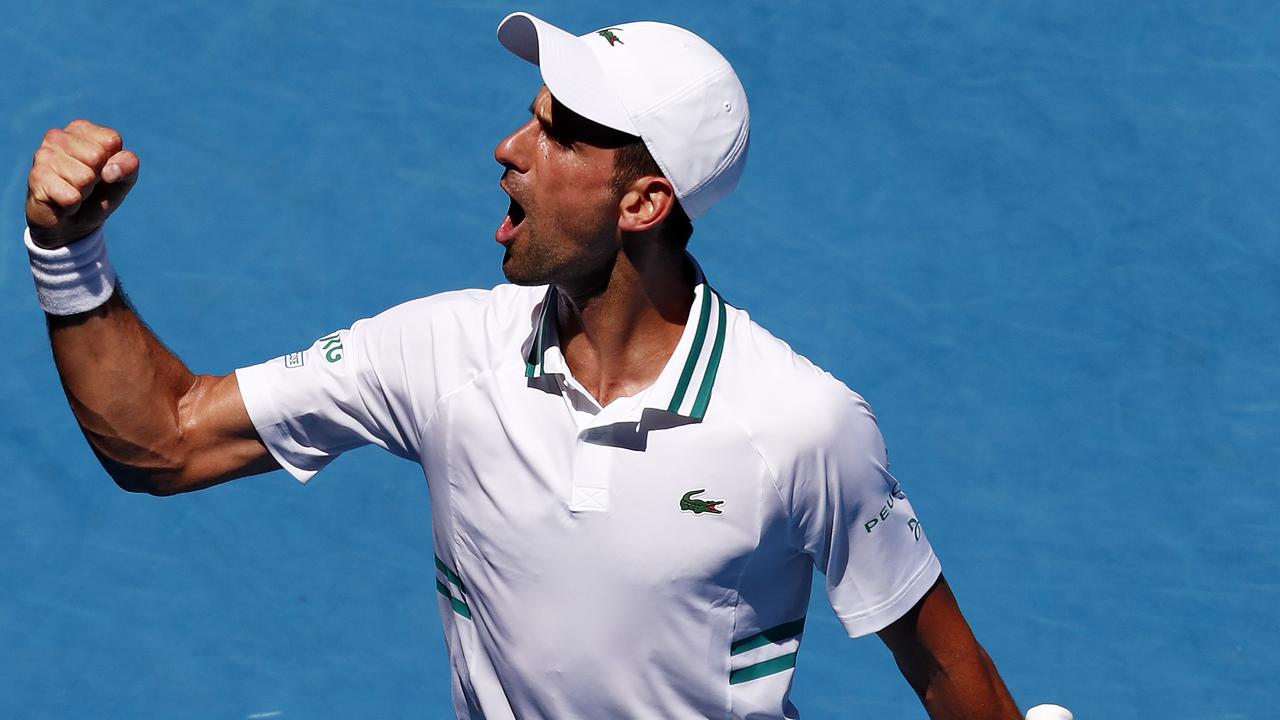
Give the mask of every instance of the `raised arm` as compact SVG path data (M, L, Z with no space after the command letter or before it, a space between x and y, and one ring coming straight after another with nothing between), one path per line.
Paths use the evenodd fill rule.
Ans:
M208 487L238 477L268 471L279 466L264 447L245 410L234 374L223 376L195 375L149 330L116 287L105 303L86 311L66 314L65 308L46 307L52 350L70 406L94 452L115 481L125 490L166 495ZM35 155L29 178L26 213L31 242L39 249L51 250L71 246L97 231L124 199L138 178L139 161L114 130L78 119L62 129L49 129Z
M892 652L901 672L918 695L933 720L1019 720L1021 716L1009 692L990 658L975 638L960 610L945 578L940 578L911 611L878 633L880 638Z

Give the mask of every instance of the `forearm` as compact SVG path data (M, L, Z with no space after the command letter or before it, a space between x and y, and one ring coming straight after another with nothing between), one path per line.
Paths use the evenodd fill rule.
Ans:
M929 715L934 720L1017 720L1021 717L1014 701L988 654L975 642L973 652L953 658L940 658L932 667L924 687L916 688Z
M174 472L182 467L182 434L180 405L198 380L168 348L145 326L118 289L105 304L91 311L69 316L47 315L51 347L68 401L85 435L106 468L123 487L132 490L151 490L146 481L149 476Z
M933 720L1019 720L1020 716L1015 703L991 659L976 639L960 611L949 585L942 576L913 609L880 632L880 637L891 650L904 677L915 691Z

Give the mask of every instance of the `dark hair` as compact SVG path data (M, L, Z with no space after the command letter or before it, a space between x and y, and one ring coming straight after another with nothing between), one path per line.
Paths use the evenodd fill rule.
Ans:
M647 175L665 176L641 138L607 126L586 118L564 105L552 95L552 113L554 126L561 137L581 141L593 146L615 150L614 168L611 180L612 191L620 195L632 181ZM693 231L691 220L676 198L673 207L660 229L664 236L676 240L682 245L686 244Z
M643 141L638 137L617 147L615 156L612 183L615 192L620 193L635 179L648 175L665 176ZM683 244L687 243L693 231L691 220L681 206L679 200L675 199L674 205L663 224L662 231L666 236L678 240Z

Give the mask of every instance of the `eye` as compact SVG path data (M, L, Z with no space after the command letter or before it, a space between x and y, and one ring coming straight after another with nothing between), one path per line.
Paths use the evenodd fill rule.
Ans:
M573 141L564 132L552 125L544 123L543 128L548 137L562 147L571 149L573 146Z

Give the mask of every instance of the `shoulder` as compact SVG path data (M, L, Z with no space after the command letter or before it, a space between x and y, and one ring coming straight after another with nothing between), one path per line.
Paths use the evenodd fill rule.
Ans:
M500 285L490 289L468 289L445 292L407 301L354 324L351 332L363 337L372 349L380 350L387 358L424 360L436 366L450 364L482 369L502 360L520 359L518 347L530 333L534 322L534 314L545 294L545 288Z
M540 301L545 293L545 287L523 287L512 285L500 285L490 289L464 289L439 293L411 300L390 308L369 319L390 326L401 325L418 326L424 323L448 322L455 320L466 322L485 320L519 319L522 310L530 309Z
M523 328L526 332L532 328L531 319L533 312L545 295L545 287L523 287L511 285L500 285L490 289L469 289L450 291L414 299L392 307L370 318L358 321L357 325L365 325L382 333L397 332L409 337L433 335L437 341L456 334L456 340L470 342L484 342L488 336L505 337L513 330Z
M776 464L784 464L803 456L857 453L883 455L883 445L875 417L867 401L843 382L796 351L787 343L753 321L746 311L728 306L728 348L722 360L721 377L717 378L714 402L749 434L758 450Z

